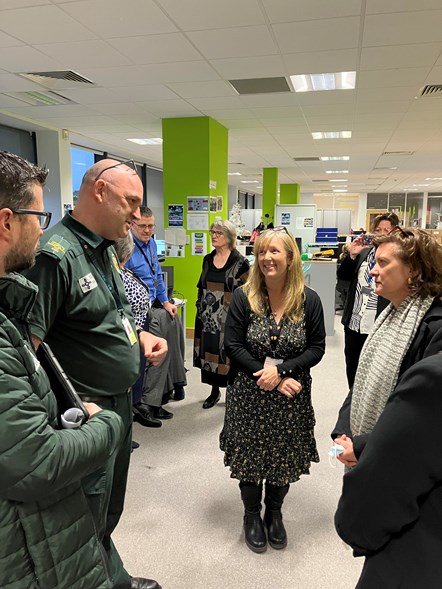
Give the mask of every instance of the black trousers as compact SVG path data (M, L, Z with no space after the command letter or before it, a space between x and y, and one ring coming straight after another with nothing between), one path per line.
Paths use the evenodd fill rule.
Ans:
M350 390L354 383L356 373L362 348L368 336L367 334L362 334L346 327L344 328L345 340L345 345L344 349L346 364L346 372L349 388Z

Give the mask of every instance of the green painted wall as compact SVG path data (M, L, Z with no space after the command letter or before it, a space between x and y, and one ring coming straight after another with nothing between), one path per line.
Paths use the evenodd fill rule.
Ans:
M280 184L280 204L300 204L300 184Z
M184 224L189 242L185 247L185 259L166 258L166 264L175 266L174 288L183 294L187 300L186 317L186 328L194 328L195 306L197 292L196 285L200 276L203 257L191 255L191 232L187 230L187 196L221 196L223 200L223 211L209 213L209 226L217 216L228 220L228 182L227 178L228 164L228 130L210 117L195 117L190 118L163 119L163 179L165 228L168 228L168 204L182 204L184 208ZM207 230L207 251L211 252L211 243ZM216 188L210 188L211 181L216 183Z
M265 224L266 220L265 214L269 214L268 222L274 222L274 212L277 201L278 173L278 168L263 168L263 182L262 205L262 217Z

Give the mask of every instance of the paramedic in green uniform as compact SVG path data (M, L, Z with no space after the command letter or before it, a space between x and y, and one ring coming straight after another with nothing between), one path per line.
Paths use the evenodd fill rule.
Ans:
M103 408L112 409L121 416L125 425L125 434L114 462L85 480L84 485L103 545L108 555L111 574L116 589L156 589L160 587L156 581L130 576L125 570L111 537L123 510L131 448L132 408L130 387L137 380L139 368L139 350L135 324L126 298L112 241L126 236L133 220L140 220L139 208L142 202L143 187L134 167L111 160L101 160L86 171L80 189L76 207L49 231L44 234L35 267L26 272L26 276L40 288L30 321L32 336L36 347L42 339L49 344L84 401L96 403ZM148 361L158 365L168 352L165 340L142 331L139 335L140 344Z

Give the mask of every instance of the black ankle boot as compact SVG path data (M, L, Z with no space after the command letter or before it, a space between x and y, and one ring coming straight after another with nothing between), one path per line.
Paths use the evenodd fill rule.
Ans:
M267 540L263 523L260 513L248 512L246 509L244 517L244 525L245 541L249 549L256 553L263 553L267 548Z
M261 553L265 551L267 547L267 540L261 514L262 483L258 485L250 482L241 481L239 485L241 492L241 498L245 507L244 524L245 541L250 550L257 553Z
M268 541L271 547L275 549L284 549L287 545L287 534L283 523L281 510L271 510L266 508L264 519L265 524L267 528Z
M287 534L282 519L281 508L285 497L289 489L289 485L281 486L273 485L266 483L265 492L265 500L266 508L264 518L264 522L267 528L268 541L272 548L277 549L284 549L287 545Z

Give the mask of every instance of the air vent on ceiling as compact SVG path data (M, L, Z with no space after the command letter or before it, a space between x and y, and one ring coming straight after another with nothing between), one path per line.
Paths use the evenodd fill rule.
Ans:
M293 160L297 162L307 162L320 161L320 158L318 157L294 157Z
M259 78L245 79L229 80L230 85L231 84L238 94L242 95L247 94L259 94L285 92L292 92L285 77L273 77L271 78Z
M63 89L74 88L86 85L93 85L94 83L90 80L71 70L63 70L61 71L35 72L19 74L20 76L45 87L51 89Z
M419 90L418 97L438 97L442 96L442 83L441 85L437 84L432 84L434 85L426 85L424 86Z
M230 166L235 165L241 165L241 166L245 165L244 163L240 162L228 162L229 167Z
M411 151L386 151L382 153L382 155L389 156L406 156L411 155L415 152Z

